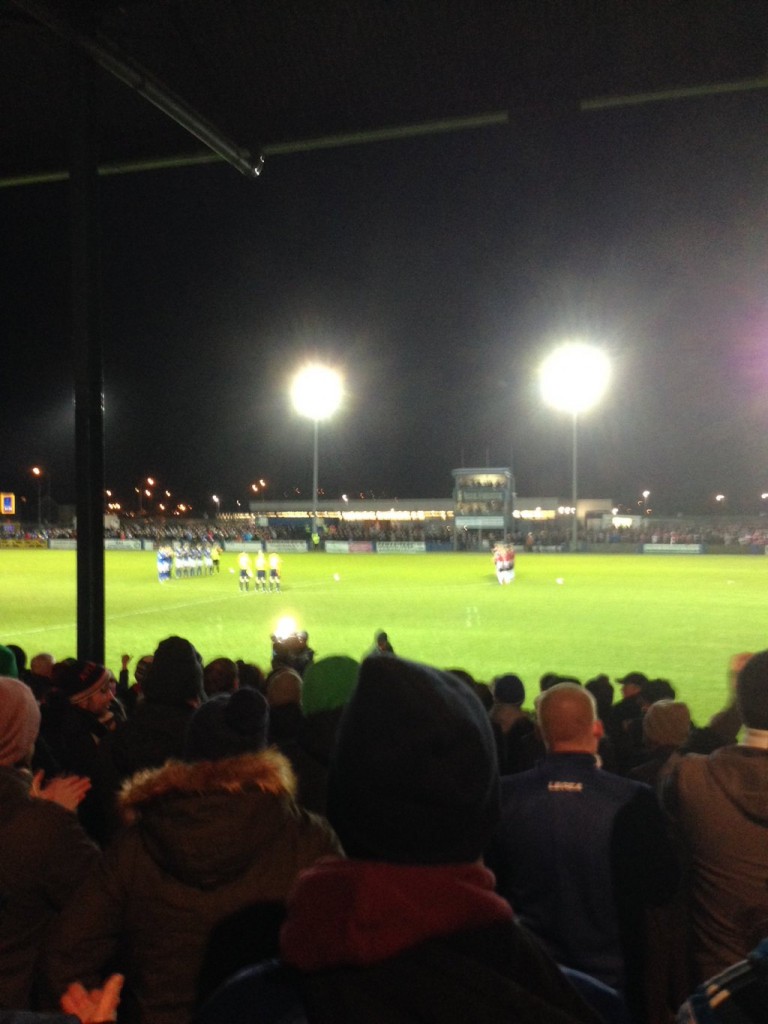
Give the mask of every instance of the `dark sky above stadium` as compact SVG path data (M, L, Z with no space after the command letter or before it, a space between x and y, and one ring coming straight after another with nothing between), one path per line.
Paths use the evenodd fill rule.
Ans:
M227 511L247 499L250 482L264 477L271 498L311 491L312 425L292 412L287 392L292 375L307 358L328 360L345 374L346 402L320 433L320 485L329 494L417 497L450 495L453 468L463 465L513 465L520 496L570 494L571 420L541 404L535 371L555 343L572 336L596 342L610 355L614 375L603 402L579 422L579 494L632 503L647 488L658 512L704 512L720 491L733 509L756 515L768 486L768 134L768 94L758 92L600 111L526 126L508 126L271 158L257 181L247 181L226 165L137 174L101 181L107 483L125 503L136 502L133 487L147 474L202 511L216 493ZM0 489L35 496L29 467L38 463L50 473L53 498L74 499L73 408L68 302L67 186L44 185L0 191L4 252Z

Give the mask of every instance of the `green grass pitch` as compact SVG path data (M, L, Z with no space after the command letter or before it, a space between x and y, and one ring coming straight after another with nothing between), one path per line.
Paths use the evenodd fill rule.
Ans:
M285 554L282 558L283 590L280 594L239 593L235 551L224 554L219 576L158 582L152 552L106 552L106 640L108 665L117 671L121 653L150 654L161 639L173 633L190 638L206 661L225 655L269 667L271 633L282 616L294 616L298 627L307 630L317 657L345 653L359 659L371 646L375 630L386 629L398 655L448 668L464 668L483 682L502 672L516 671L526 683L530 702L542 673L550 670L586 679L602 671L614 678L634 669L669 679L700 721L723 704L727 661L733 652L764 649L768 559L748 556L605 555L524 553L517 557L517 580L507 588L497 585L488 554L383 555ZM30 654L46 649L59 658L75 654L75 556L74 552L0 550L1 642L16 642Z

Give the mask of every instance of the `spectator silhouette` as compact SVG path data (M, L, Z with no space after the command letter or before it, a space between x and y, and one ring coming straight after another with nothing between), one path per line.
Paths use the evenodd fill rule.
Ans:
M302 698L304 721L298 733L298 749L294 763L299 781L299 800L308 809L321 814L326 813L327 779L338 728L344 708L355 686L359 664L348 656L330 656L308 664L303 673Z
M73 811L88 786L79 780L54 783L46 790L40 789L41 777L32 777L30 762L40 723L40 711L31 690L23 682L6 676L0 679L0 1010L35 1008L41 995L39 984L43 944L51 924L99 862L99 851L80 826Z
M63 919L50 955L54 992L60 992L74 979L93 985L114 957L126 976L121 1019L144 1024L186 1024L197 1000L220 979L224 964L236 969L245 957L274 953L280 909L299 870L341 848L327 823L299 808L294 801L295 781L286 758L267 746L267 703L260 693L247 688L230 695L219 695L201 706L190 721L185 750L187 762L174 761L136 776L121 791L121 808L126 827L106 851L103 870L91 878Z
M723 746L708 755L688 754L678 760L661 786L662 799L684 851L692 930L692 964L694 983L700 983L747 956L768 931L768 800L768 650L748 658L736 677L737 704L746 729L740 744Z
M651 704L645 712L642 721L643 741L647 757L628 773L630 777L654 787L672 755L681 750L689 740L691 729L690 711L685 703L669 699L662 699Z
M133 715L116 736L112 742L114 760L121 777L126 778L142 769L161 766L168 758L180 758L183 754L186 731L194 710L205 700L202 660L190 641L177 636L172 636L159 643L142 683L143 698L138 704Z
M210 662L205 666L203 674L204 689L207 696L211 697L219 693L233 693L238 687L239 682L237 665L232 659L221 657Z
M617 770L625 774L643 756L641 722L643 712L642 691L649 681L646 675L634 670L618 680L622 693L622 698L613 705L604 723L606 731L611 741Z
M530 767L527 743L531 742L536 728L529 715L521 709L525 699L525 688L521 679L515 674L505 674L494 679L490 687L495 702L489 712L499 753L499 768L501 774L510 774Z
M560 684L539 695L536 712L547 755L533 770L501 779L502 820L488 854L489 864L497 875L499 891L506 896L522 920L540 937L558 962L586 973L624 994L635 1020L643 1020L646 952L644 938L645 906L668 901L677 887L678 870L659 807L651 788L600 769L595 758L602 729L591 694L578 685Z
M457 1024L472 1019L489 1024L596 1021L596 1017L537 942L518 925L508 904L493 892L493 877L479 859L499 817L499 783L495 745L487 713L469 687L448 673L392 657L372 657L363 662L358 683L342 719L329 778L328 813L350 859L329 859L302 873L292 895L281 935L282 955L313 1024ZM261 1020L258 999L262 971L254 968L225 985L196 1020L196 1024L243 1024Z
M91 787L78 811L81 823L91 836L103 846L116 828L115 797L120 780L113 760L111 741L118 726L111 705L113 701L111 672L104 666L97 663L70 659L56 664L54 676L54 688L48 698L45 719L45 736L62 770L90 778Z

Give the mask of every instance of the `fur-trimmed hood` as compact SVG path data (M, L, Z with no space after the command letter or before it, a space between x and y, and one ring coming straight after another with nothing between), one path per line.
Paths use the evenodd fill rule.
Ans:
M119 796L119 803L123 820L129 825L141 817L142 809L156 800L172 796L185 796L219 792L236 793L255 789L275 795L295 796L296 780L289 761L274 747L255 754L246 754L217 761L188 762L170 761L159 768L141 771L125 782Z
M273 747L259 753L242 755L220 761L190 763L171 761L159 768L140 772L125 783L119 797L120 813L125 824L139 830L145 848L160 867L186 884L207 890L230 882L258 859L260 846L273 843L287 820L297 812L294 801L296 781L289 761Z

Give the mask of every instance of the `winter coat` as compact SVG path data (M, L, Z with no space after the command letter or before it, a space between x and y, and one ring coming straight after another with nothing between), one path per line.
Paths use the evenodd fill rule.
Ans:
M681 757L661 789L662 803L672 819L685 854L692 932L694 981L700 983L746 957L768 930L768 751L739 745L722 747L708 756L693 754Z
M26 773L3 767L0 771L0 1008L21 1010L35 1004L35 985L44 937L51 924L99 862L100 853L81 828L75 815L56 804L30 796L31 777Z
M121 793L121 809L127 826L106 852L103 870L91 879L59 928L51 956L52 985L57 995L76 977L89 986L99 981L107 964L127 974L120 1020L150 1024L186 1024L195 1005L220 978L211 978L209 958L217 956L225 974L242 964L274 952L280 915L271 912L281 906L299 870L340 849L329 824L294 803L295 780L287 760L274 749L215 762L173 763L134 776Z

